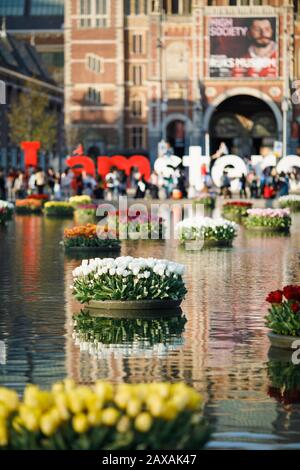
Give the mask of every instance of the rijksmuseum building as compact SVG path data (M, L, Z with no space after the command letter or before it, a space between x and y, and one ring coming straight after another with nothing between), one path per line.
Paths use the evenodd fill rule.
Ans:
M230 152L244 157L261 153L287 138L287 153L299 153L300 95L297 90L300 86L300 31L299 2L287 0L110 0L65 0L64 24L65 70L65 130L71 146L82 141L87 154L148 153L152 160L157 156L159 142L163 139L169 142L177 155L181 156L187 153L190 145L201 145L203 153L213 154L224 141Z

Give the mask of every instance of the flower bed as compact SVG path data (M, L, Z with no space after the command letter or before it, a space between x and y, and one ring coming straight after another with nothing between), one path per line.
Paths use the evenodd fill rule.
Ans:
M22 199L16 200L15 207L16 213L21 214L39 214L42 212L43 204L41 200L28 198L29 199Z
M100 301L100 307L102 301L122 301L121 307L122 309L126 300L129 308L132 304L136 310L136 302L159 301L159 306L165 301L181 301L187 292L182 277L184 270L184 266L167 260L150 258L134 258L130 256L126 257L83 260L81 265L73 271L73 277L74 281L71 287L74 295L77 300L82 303L91 303L94 308L95 304L93 301ZM149 302L149 308L151 308L151 302ZM116 307L114 302L113 307Z
M157 383L130 385L122 384L115 386L109 383L98 381L91 387L82 385L76 386L72 380L68 379L63 382L54 384L50 391L43 391L38 386L30 385L26 387L22 401L19 401L17 393L11 389L0 388L1 419L0 424L0 449L53 450L113 450L146 449L150 450L169 449L200 449L209 438L209 431L202 413L202 398L200 394L183 383Z
M74 316L74 327L73 338L76 344L82 351L86 351L90 354L97 357L109 356L112 352L123 355L144 355L149 351L155 351L160 354L167 352L171 348L181 347L183 343L182 335L186 321L185 317L181 315L175 315L169 318L135 319L96 317L90 315L88 311L82 310L79 314Z
M207 217L201 217L197 218L191 218L185 219L177 224L176 228L179 239L181 243L196 241L202 241L204 245L221 246L230 246L237 233L237 225L233 222L221 218L215 219Z
M32 194L26 197L28 198L25 199L37 200L42 201L44 203L48 201L49 200L49 196L46 194Z
M162 218L156 215L152 214L145 214L137 212L135 215L131 215L127 212L123 213L124 212L117 211L115 215L109 215L107 219L107 227L112 226L116 227L117 233L122 233L122 237L125 233L126 238L133 240L142 239L161 239L163 235L164 222Z
M6 201L2 200L0 200L0 225L4 224L8 221L12 219L14 211L14 205Z
M96 217L97 205L91 204L85 204L87 205L82 205L74 209L74 218L75 222L78 222L82 224L91 223L95 223L96 221Z
M119 240L115 238L100 238L97 233L97 225L93 224L86 224L88 225L78 226L71 229L65 229L64 232L63 244L65 248L70 249L94 248L106 250L106 251L118 249L119 251L121 245Z
M61 217L72 217L73 215L74 208L71 204L67 202L52 201L50 202L46 202L44 206L44 213L46 216Z
M271 382L271 386L269 386L268 392L269 396L276 399L279 403L286 404L300 403L300 369L299 365L295 365L289 362L288 363L279 361L268 361L268 375Z
M300 196L298 195L286 195L288 196L284 196L280 197L278 201L279 203L280 208L289 208L292 212L296 212L300 211Z
M240 219L248 216L248 212L247 211L252 208L252 203L243 201L229 201L225 203L224 202L222 209L223 216L230 219Z
M271 343L275 346L283 348L290 348L295 338L300 338L300 286L289 285L280 290L270 292L266 299L267 302L271 304L268 314L266 317L266 325L272 332L269 336Z
M248 216L245 220L245 226L249 229L256 229L264 231L272 231L285 232L289 231L291 224L291 218L289 209L272 209L249 209L247 212Z
M80 207L78 206L90 204L92 203L92 200L90 196L86 195L82 195L80 196L74 196L69 198L69 203L75 208Z
M205 205L203 206L206 208L213 209L215 208L216 198L208 194L205 194L198 197L198 198L194 200L194 205L199 204Z

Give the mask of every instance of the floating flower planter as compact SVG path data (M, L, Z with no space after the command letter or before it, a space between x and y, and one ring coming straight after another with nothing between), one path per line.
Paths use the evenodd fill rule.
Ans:
M121 244L119 240L115 238L101 238L97 232L97 226L94 224L89 224L82 226L78 226L71 229L65 229L64 233L64 237L62 243L66 250L67 251L74 251L93 252L97 251L101 252L114 251L120 251Z
M296 339L300 341L300 286L295 286L291 285L285 287L281 290L273 291L267 296L266 301L270 303L271 307L266 318L266 325L271 331L268 335L272 346L284 349L293 349L292 346Z
M49 217L72 217L73 215L74 208L73 207L70 203L66 202L54 201L50 201L52 202L46 202L44 206L44 214Z
M22 199L16 200L15 206L15 210L17 214L26 214L24 215L31 214L40 214L42 213L43 205L43 201L39 199L33 199L29 198L27 199Z
M278 199L278 201L280 208L288 208L293 212L299 212L300 210L300 195L286 195L288 196L283 196Z
M245 220L245 225L247 229L262 231L271 232L289 232L291 224L291 218L289 209L249 209L247 212L248 216Z
M122 233L122 236L130 240L150 240L148 239L158 240L163 238L164 220L159 216L152 214L145 214L138 212L134 215L129 212L123 212L117 211L115 215L109 215L107 219L108 224L107 227L114 227L117 233Z
M214 219L207 217L198 217L185 219L177 224L176 229L180 242L192 250L199 245L199 250L203 247L227 247L232 246L232 243L237 234L237 225L233 222L220 218Z
M6 201L2 200L0 200L0 225L3 225L8 221L12 219L14 211L14 205Z
M252 208L252 203L243 201L229 201L225 203L224 203L222 208L222 212L224 217L230 220L235 220L239 222L241 222L243 218L247 217L248 216L248 212L247 211Z
M215 208L216 202L216 198L208 194L203 194L193 201L194 203L194 205L200 204L204 205L204 208L213 210Z
M27 385L21 402L15 390L0 388L1 411L0 432L0 449L17 450L62 450L66 449L79 450L137 450L182 449L189 450L201 448L209 438L209 430L202 412L203 400L200 394L183 383L122 384L114 386L110 383L98 381L91 387L83 385L77 386L72 380L68 379L63 382L54 384L50 391L45 391L34 385Z
M184 316L177 315L169 318L133 319L121 319L91 316L89 312L82 310L79 314L74 316L74 328L73 337L75 344L79 346L81 351L86 351L90 354L97 357L109 356L111 353L125 355L144 355L147 351L151 353L155 352L161 354L167 353L170 348L174 349L182 346L183 342L182 335L186 321Z
M150 258L119 257L115 259L111 258L84 260L81 265L73 271L74 282L71 287L75 298L93 312L100 310L102 316L107 312L106 316L119 315L132 315L137 317L150 312L164 314L171 314L174 308L178 308L186 293L186 289L182 277L184 270L184 266L167 260Z
M86 195L83 195L79 196L74 196L69 198L69 202L74 208L75 209L83 205L88 205L92 203L92 200L90 196Z
M96 215L97 205L92 204L88 204L86 205L82 205L74 209L74 219L76 223L84 224L91 223L96 223L97 217L96 219Z

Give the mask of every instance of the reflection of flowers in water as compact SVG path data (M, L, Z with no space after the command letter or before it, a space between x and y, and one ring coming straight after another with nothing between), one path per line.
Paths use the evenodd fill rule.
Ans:
M94 356L101 357L109 357L111 354L125 356L142 356L144 357L156 355L161 356L165 355L171 350L180 348L183 344L183 340L182 335L186 321L184 316L179 315L169 318L141 319L119 319L103 317L93 317L86 311L81 311L80 314L74 317L74 326L73 339L82 352L86 352Z
M271 384L268 389L268 395L283 404L300 403L300 365L295 365L290 362L274 361L269 361L267 365L268 374Z

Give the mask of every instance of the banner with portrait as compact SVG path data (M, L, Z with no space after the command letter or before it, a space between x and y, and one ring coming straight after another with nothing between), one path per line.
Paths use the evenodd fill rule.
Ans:
M215 17L208 17L209 56L208 61L209 76L213 78L278 78L278 52L277 29L277 18L269 16L251 17Z

